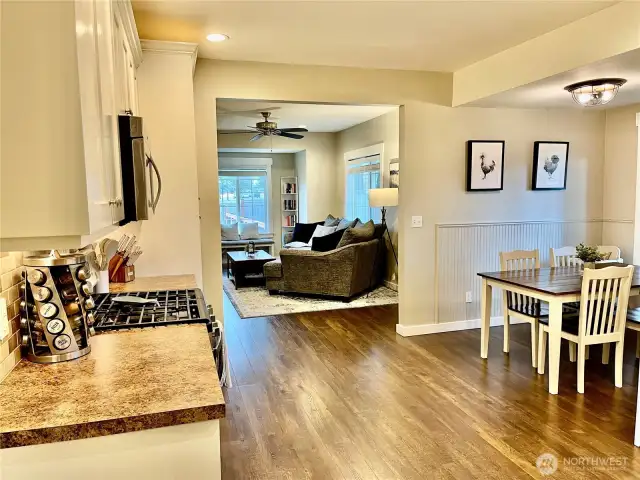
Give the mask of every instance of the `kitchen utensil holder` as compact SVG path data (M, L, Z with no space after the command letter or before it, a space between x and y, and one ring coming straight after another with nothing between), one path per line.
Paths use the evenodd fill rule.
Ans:
M115 283L127 283L135 280L135 267L132 265L123 265L116 271L112 281Z
M91 350L90 343L90 328L94 321L93 314L89 311L94 307L91 285L86 281L89 276L89 270L84 255L50 255L24 257L25 273L25 287L22 295L21 310L21 323L22 345L27 360L37 363L56 363L75 359L88 354Z

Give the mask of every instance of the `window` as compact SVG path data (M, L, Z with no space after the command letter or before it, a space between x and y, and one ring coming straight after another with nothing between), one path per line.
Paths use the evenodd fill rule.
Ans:
M263 170L251 170L233 171L221 170L219 174L219 187L220 221L222 225L228 225L236 222L243 223L257 222L261 233L269 232L268 211L269 210L267 172Z
M346 217L352 219L359 218L363 223L371 219L375 222L381 221L380 209L369 207L368 196L368 189L380 188L380 154L347 161L346 190Z

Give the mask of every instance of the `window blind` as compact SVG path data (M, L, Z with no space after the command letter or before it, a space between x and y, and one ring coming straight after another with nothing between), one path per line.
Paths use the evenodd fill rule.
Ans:
M380 221L380 209L369 208L368 197L368 189L380 188L380 154L351 160L347 164L346 195L346 212L347 218L352 219L359 218L363 223L371 219L375 222Z

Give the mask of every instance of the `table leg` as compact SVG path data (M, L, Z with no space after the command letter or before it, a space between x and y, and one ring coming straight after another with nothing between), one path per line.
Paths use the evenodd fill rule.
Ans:
M549 303L549 330L548 334L549 348L549 393L554 394L558 394L558 383L560 359L561 336L560 336L562 321L562 302L551 300Z
M490 330L490 321L492 306L492 287L484 277L482 280L481 305L481 358L487 358L488 354L488 349Z

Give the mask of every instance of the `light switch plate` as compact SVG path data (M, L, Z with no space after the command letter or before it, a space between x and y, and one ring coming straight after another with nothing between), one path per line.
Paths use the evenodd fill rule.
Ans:
M4 340L8 337L9 333L9 327L7 307L6 299L0 297L0 341Z
M412 225L411 223L412 228L421 228L423 225L422 220L422 216L412 216Z

